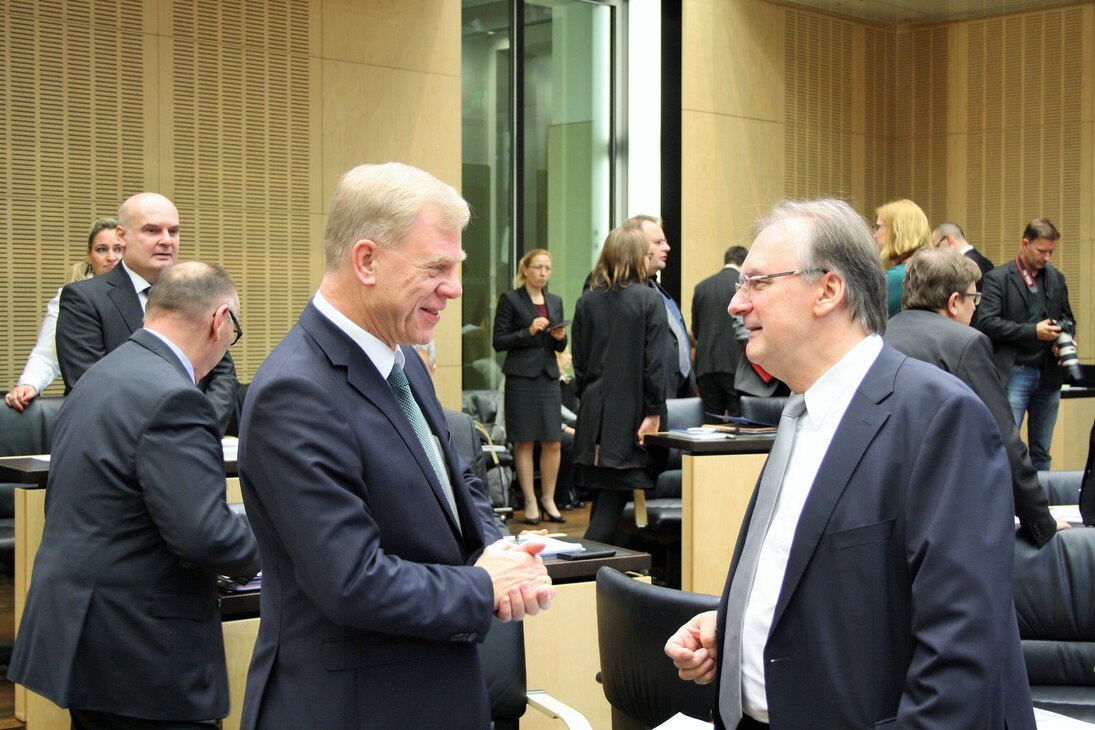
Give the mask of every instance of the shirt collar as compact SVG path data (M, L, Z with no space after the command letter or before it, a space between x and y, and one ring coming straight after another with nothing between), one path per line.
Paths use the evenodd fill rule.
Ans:
M815 429L820 428L838 402L846 402L851 399L846 397L849 390L857 387L877 358L883 346L883 340L878 334L872 334L861 340L815 382L804 394L809 418Z
M123 268L129 277L133 285L135 290L138 294L143 293L145 289L152 284L128 267L123 260L121 264Z
M371 361L380 373L387 378L397 361L402 368L405 364L405 357L401 348L391 349L383 342L352 321L336 308L317 290L313 298L313 303L323 316L349 337L364 353Z
M153 329L145 327L143 329L159 339L169 347L175 355L179 358L187 372L192 383L196 383L195 373L192 363L184 353L169 339L163 334Z

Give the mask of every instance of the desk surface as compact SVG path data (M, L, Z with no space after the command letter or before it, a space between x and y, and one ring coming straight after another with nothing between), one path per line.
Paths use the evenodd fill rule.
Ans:
M614 550L616 554L610 557L583 559L585 560L565 560L554 557L545 559L544 563L554 584L562 584L593 580L600 567L607 566L623 572L644 572L650 569L651 557L648 553L639 552L579 538L560 538L566 541L581 543L588 550ZM224 620L251 618L259 616L259 590L250 592L222 593L220 597L221 615Z
M774 441L774 435L736 435L731 438L703 439L695 439L670 433L647 434L644 444L678 449L685 453L696 455L756 454L769 452Z
M0 482L14 483L23 485L29 489L46 487L50 466L49 460L40 456L29 455L23 456L0 457ZM230 458L226 456L225 461L225 470L226 476L237 476L237 463L234 453Z

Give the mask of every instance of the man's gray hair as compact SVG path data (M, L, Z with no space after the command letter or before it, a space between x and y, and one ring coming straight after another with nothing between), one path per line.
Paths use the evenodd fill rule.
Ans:
M845 281L845 301L853 320L859 322L870 334L883 334L887 319L887 284L877 245L865 220L844 201L837 199L821 199L809 201L784 200L777 204L769 214L757 222L755 229L757 234L772 225L793 218L804 218L812 223L810 236L800 243L798 253L799 269L808 272L802 276L807 279L817 279L825 272L835 273Z
M960 226L952 222L944 222L935 228L934 232L939 240L947 236L953 237L956 241L965 242L965 238L964 233Z
M163 269L147 301L147 314L152 315L170 312L194 321L200 321L211 315L222 304L228 304L234 313L238 306L237 290L231 276L221 266L198 261L190 261L173 264Z
M467 203L454 188L421 169L400 163L390 162L383 164L364 164L351 169L341 179L334 192L324 235L325 262L328 270L338 267L347 259L354 243L367 238L382 247L397 248L403 243L421 211L428 206L433 206L439 213L445 226L461 232L470 219L470 210Z

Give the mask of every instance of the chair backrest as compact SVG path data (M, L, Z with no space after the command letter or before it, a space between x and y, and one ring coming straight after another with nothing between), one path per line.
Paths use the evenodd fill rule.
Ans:
M1079 505L1080 490L1084 472L1079 470L1071 471L1038 471L1037 477L1047 496L1050 505Z
M698 397L666 399L667 412L666 429L676 429L700 426L705 423L706 419L702 400ZM669 448L664 465L664 470L679 470L681 466L681 450L674 448Z
M1061 685L1095 687L1095 589L1095 529L1074 528L1061 531L1040 549L1022 539L1017 539L1015 546L1014 600L1030 685Z
M4 406L0 411L0 456L12 456L49 453L51 448L53 431L58 413L64 401L64 396L39 396L31 401L21 414Z
M664 653L665 641L696 614L717 608L718 597L692 593L651 585L631 578L611 568L603 567L597 573L597 615L602 683L606 697L613 708L614 726L628 718L646 727L655 727L679 712L699 719L708 720L715 703L715 684L701 686L680 679L674 666Z
M768 425L778 426L782 411L788 399L784 396L753 396L743 395L740 400L741 416L747 419Z
M491 704L491 716L496 728L507 727L517 727L517 721L524 714L527 703L526 689L525 651L523 637L523 623L519 621L503 622L495 618L487 635L479 647L480 660Z

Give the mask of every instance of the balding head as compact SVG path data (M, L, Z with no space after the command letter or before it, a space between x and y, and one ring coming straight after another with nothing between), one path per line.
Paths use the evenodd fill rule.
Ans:
M125 245L124 262L126 266L149 282L155 284L162 270L176 261L178 256L180 223L178 211L172 202L158 193L145 192L132 196L122 203L119 209L117 234L119 241Z

